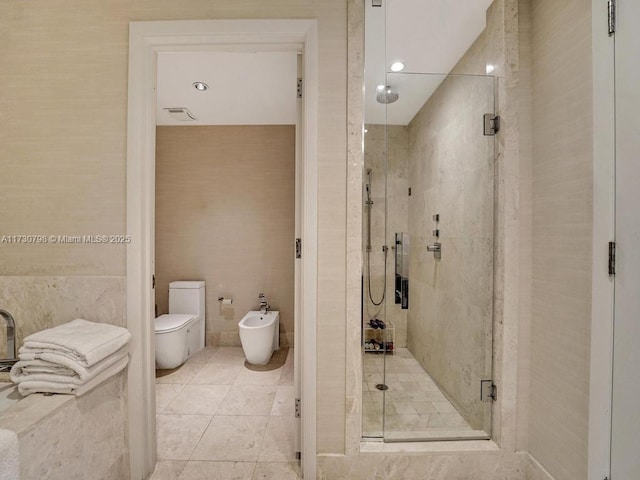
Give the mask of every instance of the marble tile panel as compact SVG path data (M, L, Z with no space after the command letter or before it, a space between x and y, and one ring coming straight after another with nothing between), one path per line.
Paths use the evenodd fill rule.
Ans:
M161 383L186 384L189 383L204 366L205 364L196 361L196 362L187 361L186 363L175 369L171 370L156 370L156 384Z
M211 421L212 416L206 415L175 415L161 414L157 416L156 434L157 440L157 454L159 459L176 460L188 460L196 447L202 435Z
M255 371L245 368L240 371L233 385L278 385L282 373L280 369L277 369L269 371Z
M435 408L431 402L425 401L421 401L423 402L413 402L413 406L418 414L438 413L437 412Z
M274 479L283 480L300 480L302 477L300 470L297 463L280 463L258 462L251 480L270 480Z
M285 363L285 364L281 369L281 375L279 380L278 385L285 386L293 386L295 378L294 377L294 372L293 363L289 364ZM291 355L292 353L288 354Z
M413 403L411 402L393 402L392 404L395 410L395 414L402 415L414 414L418 413Z
M295 412L295 386L277 386L275 397L270 414L272 416L289 416L293 417Z
M194 384L221 385L232 385L244 367L239 364L221 364L212 361L199 368L196 374L190 379L189 383Z
M186 460L182 461L170 460L157 460L155 468L149 480L176 480L179 476L187 464Z
M251 479L255 468L255 463L251 462L234 462L212 461L189 461L179 477L172 477L181 480L244 480Z
M156 413L162 413L166 407L178 394L182 389L185 386L181 384L161 383L156 383L155 387L156 407Z
M244 353L241 347L220 346L216 350L212 356L211 355L210 361L216 363L234 363L241 362L243 365L245 358Z
M174 414L199 415L214 415L229 391L230 385L186 385L165 408L163 413Z
M449 402L433 401L432 403L437 412L443 414L441 413L446 413L448 414L453 413L457 413L457 412L454 406Z
M80 318L95 322L106 323L124 327L126 323L126 278L119 276L0 276L0 296L3 300L2 307L11 313L15 319L17 346L21 346L25 337L30 334Z
M258 458L258 462L296 462L295 451L295 438L296 434L295 430L297 421L294 417L284 417L272 416L269 419Z
M269 417L265 416L227 416L215 415L192 455L190 460L225 461L233 461L252 462L257 460Z
M217 411L217 415L269 415L272 409L276 393L277 387L273 386L249 385L233 385Z

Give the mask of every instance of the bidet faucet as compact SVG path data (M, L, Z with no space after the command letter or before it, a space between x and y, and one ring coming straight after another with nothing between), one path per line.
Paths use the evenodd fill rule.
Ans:
M270 307L270 306L267 302L264 293L260 293L259 295L260 303L260 313L265 314L267 313Z
M12 357L5 359L0 359L0 371L8 370L13 364L17 362L17 354L15 336L15 322L12 315L7 311L3 309L0 309L0 315L4 320L6 324L6 335L7 355L12 355Z

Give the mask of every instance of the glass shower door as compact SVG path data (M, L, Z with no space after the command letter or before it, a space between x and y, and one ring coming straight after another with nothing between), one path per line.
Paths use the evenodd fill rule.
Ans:
M378 102L386 106L385 125L368 125L365 140L365 168L375 168L375 155L367 147L384 134L386 198L385 243L394 247L398 232L403 232L411 246L408 256L408 273L405 280L408 291L407 309L387 297L383 313L388 327L387 338L393 338L393 349L386 352L382 361L384 390L380 392L384 409L382 430L384 441L489 438L491 433L491 403L481 399L481 384L492 377L493 270L494 242L494 137L484 133L485 115L495 112L495 78L490 76L387 73L385 88L377 92ZM388 271L393 270L394 256L387 256Z

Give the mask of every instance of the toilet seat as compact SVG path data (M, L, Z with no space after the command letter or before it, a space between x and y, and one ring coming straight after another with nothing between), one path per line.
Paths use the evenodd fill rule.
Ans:
M155 319L155 333L167 333L172 332L178 330L183 327L197 317L187 314L163 314Z

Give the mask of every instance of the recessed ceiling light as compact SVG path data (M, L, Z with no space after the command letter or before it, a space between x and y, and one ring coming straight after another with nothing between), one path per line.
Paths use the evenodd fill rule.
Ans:
M489 74L495 71L495 66L491 64L487 64L486 67L486 73Z
M399 72L403 70L405 66L404 63L400 62L393 62L395 63L391 64L390 69L393 72Z
M200 82L194 82L193 84L194 88L195 88L200 91L206 91L209 87L206 83Z

